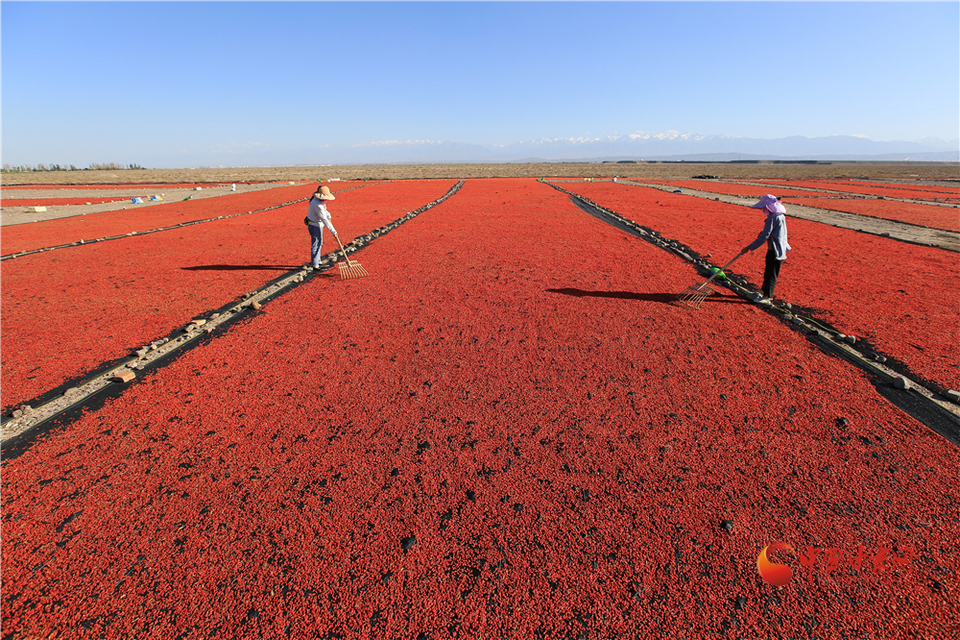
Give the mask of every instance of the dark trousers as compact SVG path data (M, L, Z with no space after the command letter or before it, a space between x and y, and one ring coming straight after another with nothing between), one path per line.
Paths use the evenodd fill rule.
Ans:
M780 270L782 265L782 261L777 259L774 251L768 248L768 251L766 255L764 277L762 288L761 290L764 297L769 298L773 298L775 289L779 276Z

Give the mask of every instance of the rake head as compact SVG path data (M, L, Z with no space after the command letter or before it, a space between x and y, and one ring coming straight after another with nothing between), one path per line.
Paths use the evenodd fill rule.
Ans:
M369 275L365 268L357 261L347 259L339 264L340 276L342 280L359 278L364 277Z
M679 304L690 307L695 309L699 309L703 301L713 292L712 288L708 286L705 283L697 287L689 287L677 296L676 300Z

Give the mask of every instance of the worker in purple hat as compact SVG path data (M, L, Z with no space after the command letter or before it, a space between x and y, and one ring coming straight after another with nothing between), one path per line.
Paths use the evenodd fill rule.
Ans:
M763 209L766 215L765 223L758 237L741 251L741 255L758 248L766 241L767 247L763 284L761 288L761 296L755 300L761 303L771 303L783 261L787 258L787 251L791 250L788 240L785 217L786 209L775 196L767 194L763 196L759 202L755 204L750 208Z

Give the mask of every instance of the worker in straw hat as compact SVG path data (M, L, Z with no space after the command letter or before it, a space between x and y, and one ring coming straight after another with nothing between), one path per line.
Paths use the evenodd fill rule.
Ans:
M771 303L779 276L782 264L791 248L788 241L785 217L786 209L775 196L767 194L763 196L759 202L750 208L763 209L766 215L765 223L758 237L741 251L741 255L758 248L766 241L767 247L763 285L761 289L761 297L756 298L757 303Z
M307 224L311 239L311 260L309 264L303 266L315 269L319 266L323 241L323 226L327 227L336 237L338 234L331 222L331 215L326 207L326 201L333 201L335 197L327 186L320 186L311 198L307 215L303 222Z

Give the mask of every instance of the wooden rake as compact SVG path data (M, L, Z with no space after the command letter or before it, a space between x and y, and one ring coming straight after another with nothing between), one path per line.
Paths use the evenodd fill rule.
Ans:
M335 235L344 257L345 262L339 264L340 276L342 280L360 278L370 275L366 270L358 261L350 260L338 236Z
M712 288L708 286L712 280L722 273L740 257L746 252L742 251L724 266L713 273L708 280L696 287L689 287L677 296L677 302L681 304L695 309L699 309L703 301L714 292Z

